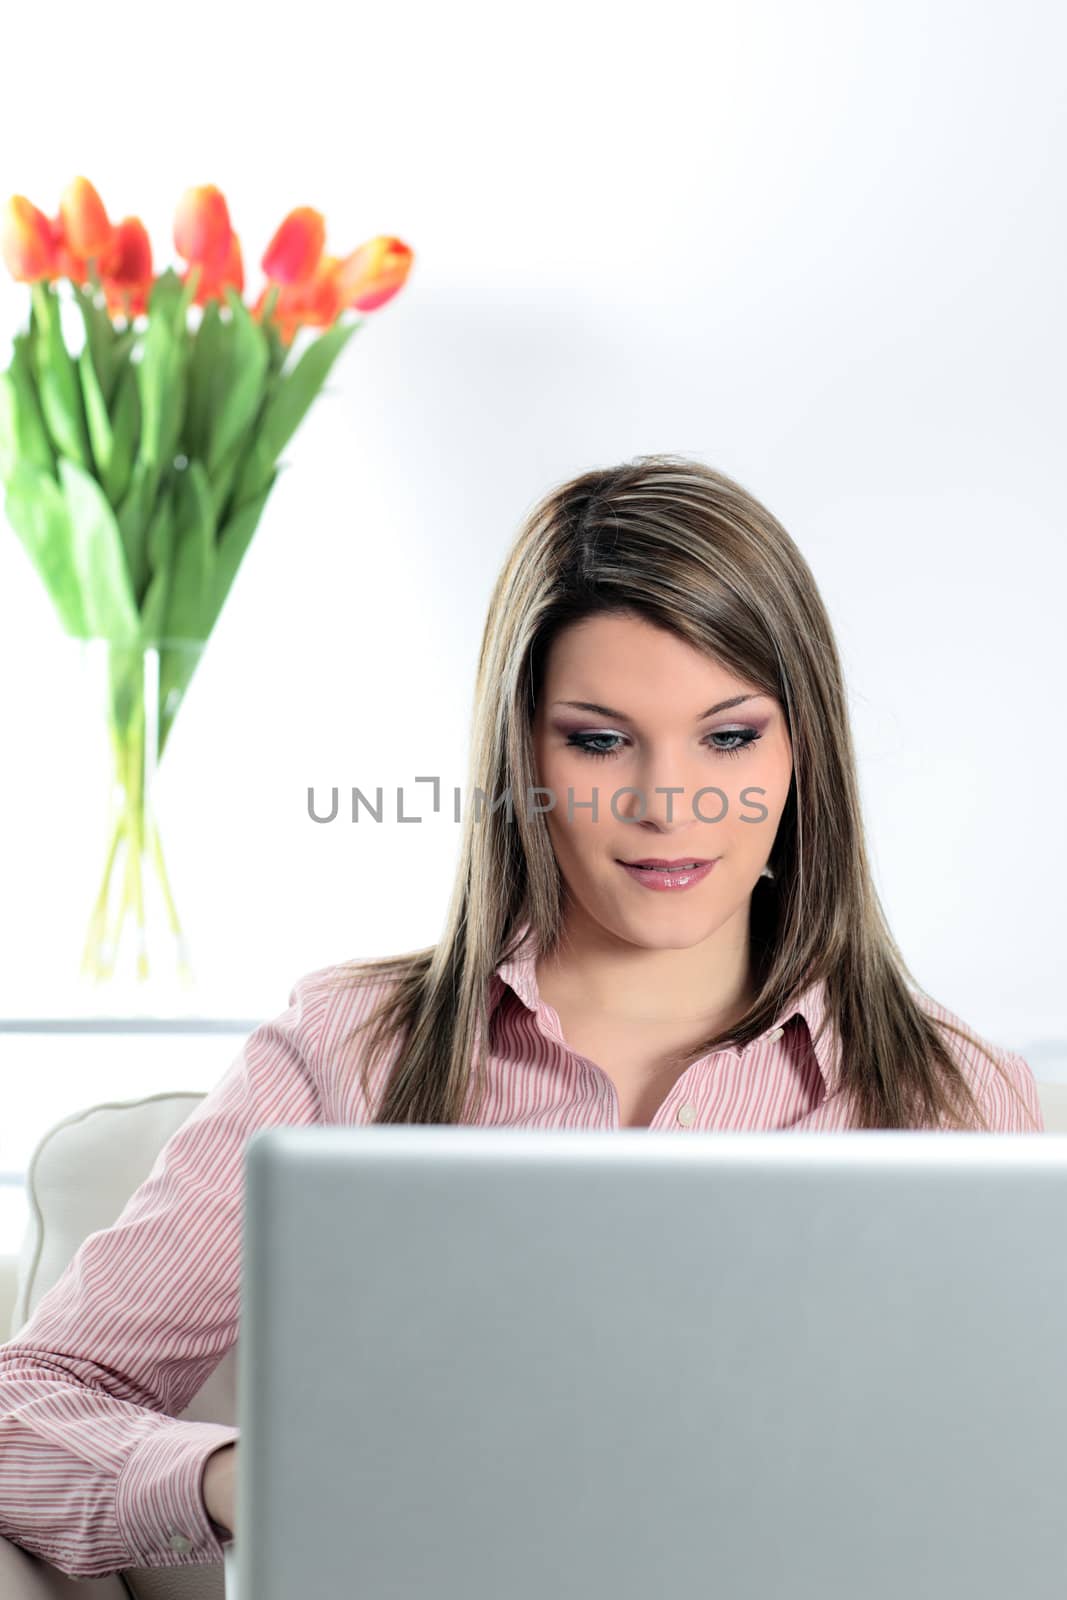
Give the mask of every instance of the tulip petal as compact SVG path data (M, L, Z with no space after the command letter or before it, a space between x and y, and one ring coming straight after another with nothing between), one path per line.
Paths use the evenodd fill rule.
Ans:
M377 309L399 291L407 279L413 260L413 252L403 241L393 236L376 236L350 254L341 264L339 271L345 307L365 311Z
M207 273L214 274L222 269L229 255L231 224L227 204L220 190L214 184L189 188L180 200L175 214L173 235L175 247L179 255L189 263L200 263Z
M17 281L31 283L52 276L55 264L55 251L51 221L25 196L15 195L8 200L0 216L0 254L11 276Z
M296 285L307 281L313 275L323 251L325 239L325 220L323 214L311 207L297 207L289 213L274 234L261 260L262 270L271 281L287 285Z
M79 262L104 257L111 245L113 230L100 196L90 181L83 177L76 177L65 189L60 201L60 212L67 249Z

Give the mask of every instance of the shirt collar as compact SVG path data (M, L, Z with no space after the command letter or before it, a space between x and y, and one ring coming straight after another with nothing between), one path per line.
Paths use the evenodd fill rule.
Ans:
M807 1026L810 1041L829 1096L835 1093L840 1086L840 1050L835 1029L831 1025L825 981L818 978L802 989L795 998L783 1007L773 1023L763 1033L737 1052L743 1057L746 1052L797 1017ZM510 989L529 1010L536 1013L541 1004L536 978L537 944L532 925L528 921L521 926L518 944L510 957L501 961L492 974L490 989L490 1016L496 1008L506 989Z

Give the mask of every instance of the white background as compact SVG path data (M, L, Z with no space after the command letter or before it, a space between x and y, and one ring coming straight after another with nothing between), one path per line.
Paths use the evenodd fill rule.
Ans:
M331 254L395 233L416 251L409 285L356 333L298 435L184 708L167 756L165 842L202 982L194 1008L218 1017L278 1014L297 976L328 962L430 944L439 934L460 832L445 815L414 825L310 821L306 788L405 786L409 811L427 810L415 774L464 784L474 665L491 585L523 515L550 487L579 472L655 450L689 453L737 477L781 518L815 569L846 663L876 884L917 981L987 1036L1025 1051L1067 1034L1063 955L1065 252L1064 12L1050 3L710 1L706 4L389 7L337 12L186 5L162 27L139 5L11 11L3 26L0 191L25 194L52 215L71 176L90 176L114 216L142 215L160 263L173 263L172 210L187 185L219 183L243 243L250 296L260 288L259 256L284 213L302 203L324 211ZM75 983L80 937L101 863L90 684L12 530L0 524L0 1013L9 1017L138 1008L136 999L85 997ZM0 280L0 331L5 342L28 316L28 291Z

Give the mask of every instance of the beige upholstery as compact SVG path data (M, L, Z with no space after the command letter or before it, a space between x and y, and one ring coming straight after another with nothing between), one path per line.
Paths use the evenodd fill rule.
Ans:
M53 1285L88 1234L114 1223L132 1193L148 1175L161 1148L204 1096L196 1093L172 1093L95 1106L62 1120L42 1138L31 1160L28 1176L30 1219L20 1258L11 1337L23 1326L42 1295ZM225 1600L222 1565L161 1569L128 1569L124 1574L97 1580L72 1580L0 1537L0 1600L128 1600L131 1593L140 1600ZM236 1348L230 1351L182 1414L186 1418L236 1424ZM1047 1133L1067 1133L1067 1083L1038 1083Z
M1037 1085L1046 1133L1060 1133L1067 1132L1067 1083L1038 1081Z

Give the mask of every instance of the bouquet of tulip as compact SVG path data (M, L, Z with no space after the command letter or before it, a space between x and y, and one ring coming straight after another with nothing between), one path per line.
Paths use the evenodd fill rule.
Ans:
M210 185L188 189L176 209L172 242L185 267L155 273L147 230L135 215L113 225L93 184L76 177L51 220L24 196L12 196L0 216L0 251L11 275L31 289L29 325L14 336L12 361L0 377L0 473L7 516L48 590L66 634L107 643L109 720L119 803L86 942L82 971L97 979L109 975L126 916L137 915L139 979L148 975L143 874L151 863L162 889L184 979L191 975L145 780L162 756L178 708L280 471L277 461L360 321L342 321L344 312L378 309L400 289L409 273L413 252L394 236L376 236L345 257L326 255L324 217L309 206L286 215L260 259L266 281L253 303L245 304L242 250L222 192ZM61 295L69 284L75 326L85 334L79 350L68 349L61 318ZM146 721L144 653L153 652L159 701ZM121 897L111 919L111 886L120 856L125 857ZM289 356L302 327L315 332L297 359Z

